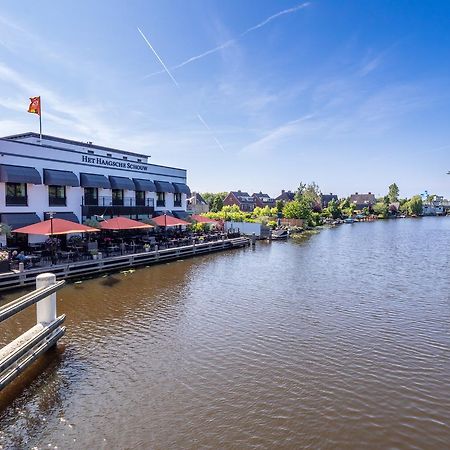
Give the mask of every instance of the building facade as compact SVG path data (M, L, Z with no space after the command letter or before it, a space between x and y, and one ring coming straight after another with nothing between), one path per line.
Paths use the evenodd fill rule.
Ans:
M224 205L230 206L237 205L241 211L246 212L251 212L255 209L256 203L255 198L251 196L246 192L238 190L239 191L231 191L226 197L223 202Z
M267 206L270 208L272 208L276 206L276 201L273 197L272 199L268 194L262 193L261 191L258 193L253 193L252 195L255 199L255 204L257 207L264 208Z
M209 212L209 207L208 203L204 200L200 193L196 192L192 192L192 196L188 199L187 204L187 209L194 214L203 214Z
M47 219L50 213L54 216L80 222L100 215L107 218L121 215L136 219L150 218L164 212L185 214L187 198L191 195L187 183L187 172L183 169L150 164L146 155L50 136L43 135L41 142L36 132L0 138L0 222L5 223L13 229Z

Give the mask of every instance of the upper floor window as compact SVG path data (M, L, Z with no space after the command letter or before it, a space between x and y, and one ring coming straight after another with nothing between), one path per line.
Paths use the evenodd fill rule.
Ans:
M174 206L177 207L181 207L182 203L182 194L180 193L174 193Z
M26 183L10 183L6 182L6 206L27 206L27 187Z
M145 191L137 191L135 192L136 198L136 205L139 206L145 206Z
M112 204L115 205L120 206L124 204L124 199L123 190L121 189L112 189Z
M87 205L98 205L98 188L89 187L85 187L84 190L84 204Z
M165 193L163 192L157 192L157 206L162 207L166 206L165 205Z
M49 202L49 206L66 206L66 187L64 186L60 186L50 185L49 187L48 185Z

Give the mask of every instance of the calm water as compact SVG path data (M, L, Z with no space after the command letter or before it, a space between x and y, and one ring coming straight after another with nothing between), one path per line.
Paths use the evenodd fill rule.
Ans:
M58 311L67 313L67 333L56 352L51 353L0 396L0 444L5 448L41 448L126 449L266 448L359 449L400 448L445 449L450 447L450 218L429 218L348 225L326 230L302 242L258 243L256 249L235 250L73 284L59 292ZM0 324L0 345L24 331L34 321L34 310Z

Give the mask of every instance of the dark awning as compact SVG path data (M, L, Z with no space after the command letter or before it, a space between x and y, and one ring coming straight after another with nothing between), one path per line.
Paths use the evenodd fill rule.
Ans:
M189 196L191 195L190 189L186 184L182 183L172 183L174 187L176 193L183 193Z
M67 171L56 170L44 169L44 185L68 186L72 186L76 187L80 186L77 176L73 172Z
M41 177L39 173L35 168L31 167L18 166L8 165L0 165L0 182L23 183L38 184L42 184Z
M19 228L37 223L41 221L36 213L1 213L1 222L6 224L10 226L12 230Z
M135 190L135 186L131 179L126 177L109 176L109 179L111 186L112 189L120 189L131 190Z
M103 175L97 174L81 173L80 176L80 183L82 187L103 188L110 189L111 187L109 180Z
M140 179L133 178L134 183L136 191L143 191L156 192L156 187L154 182L150 180Z
M172 211L172 214L176 217L183 220L188 220L192 217L185 211Z
M159 181L155 180L154 183L156 187L157 192L175 193L175 189L172 183L164 181Z
M153 216L154 217L156 217L161 216L165 214L167 215L171 215L172 213L172 211L168 210L164 211L154 211Z
M53 214L53 218L55 218L67 220L75 223L79 223L79 220L77 216L72 212L54 212ZM48 212L44 212L44 219L46 220L50 219L50 216Z

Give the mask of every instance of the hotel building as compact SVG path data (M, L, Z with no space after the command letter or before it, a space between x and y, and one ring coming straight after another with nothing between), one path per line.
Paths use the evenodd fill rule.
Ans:
M98 216L108 218L121 215L134 219L150 218L166 212L185 219L187 199L190 195L186 170L147 163L149 156L107 147L45 135L40 139L38 133L25 133L0 138L0 222L9 225L13 229L39 222L48 218L51 211L54 217L80 222Z

